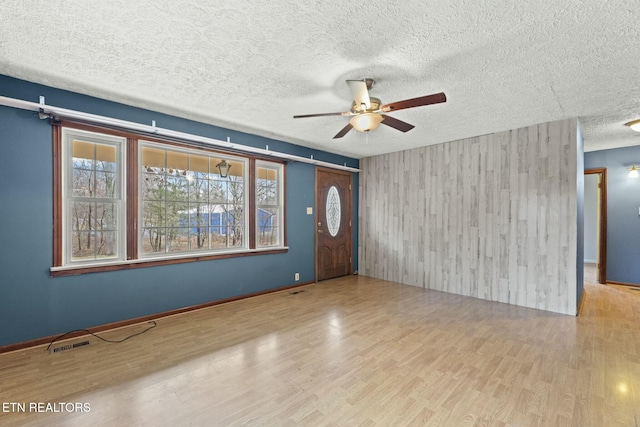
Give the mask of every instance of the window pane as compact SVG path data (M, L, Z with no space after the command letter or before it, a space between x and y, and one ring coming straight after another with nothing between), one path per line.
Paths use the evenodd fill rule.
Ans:
M188 204L185 202L179 202L175 203L166 203L166 226L171 227L186 226L188 223L189 212L188 209Z
M278 225L279 224L278 217L278 208L258 208L258 214L257 233L259 240L259 244L269 246L279 244L278 233L279 232Z
M72 232L72 261L94 259L94 240L90 232Z
M235 206L230 206L228 209L228 218L230 226L240 227L244 227L244 213L241 207Z
M192 179L189 183L189 200L197 202L204 202L208 201L209 191L209 182L207 178L208 174L199 174Z
M217 179L210 181L209 197L209 201L213 203L226 203L228 199L228 182Z
M189 240L190 250L200 250L209 248L209 228L206 226L202 226L200 225L190 228L189 231L190 236Z
M72 257L73 260L84 259L103 256L110 257L117 255L117 244L116 240L118 228L117 226L118 208L118 203L73 202L71 205L71 228L73 231L72 244L73 242Z
M117 197L118 184L117 175L116 152L116 147L112 145L107 145L77 140L74 140L72 144L72 183L71 181L72 195L75 197L89 197L112 198Z
M257 174L256 193L257 203L261 205L276 205L278 202L278 191L277 170L265 168L258 168Z
M209 216L209 224L211 227L211 232L215 234L226 234L226 223L224 211L220 206L214 206L214 209L211 210Z
M95 206L96 216L95 229L100 230L108 231L113 231L117 230L117 203L97 203Z
M281 214L283 210L283 199L280 195L281 187L282 183L280 182L281 176L282 165L268 162L256 162L260 163L256 169L256 244L258 247L263 246L274 246L284 244L282 235L281 218Z
M142 176L142 187L143 195L142 193L143 200L165 200L165 182L164 175L160 175L154 172L150 173L145 172Z
M192 153L189 157L189 169L193 174L194 177L199 178L207 177L209 173L209 158L205 156L194 155Z
M244 183L236 178L233 179L230 179L228 186L228 201L229 205L228 209L235 217L235 219L239 219L244 210L245 199L244 192ZM234 221L233 223L239 226L244 225L244 221Z
M93 195L94 189L95 172L93 170L81 168L75 168L75 161L74 163L74 167L72 170L72 196L77 197L90 197Z
M144 201L143 204L142 219L144 227L163 227L166 225L165 204L161 201Z
M95 158L95 144L91 142L87 142L76 139L72 141L72 157L74 161L83 159L87 161L90 169L93 169L93 162Z
M95 229L95 211L93 202L88 203L80 202L75 202L71 204L71 210L72 230L87 231Z
M166 169L178 170L178 172L184 173L185 170L186 172L189 168L188 154L180 152L166 150Z
M279 231L278 227L265 227L258 233L259 243L260 246L271 246L279 244Z
M164 253L166 244L165 233L165 228L158 228L144 227L142 234L142 251L144 254L155 253Z
M102 163L104 167L106 165L112 165L106 167L112 167L115 172L116 153L117 155L116 147L112 145L95 144L96 149L95 154L95 159L98 163Z
M112 198L116 197L116 173L97 171L96 174L95 197L102 198Z
M92 231L88 232L76 232L72 233L72 253L71 257L72 261L83 261L104 258L112 258L117 256L117 232L113 231L106 232L102 231Z
M188 238L188 228L174 228L167 228L167 252L181 252L185 251L189 249Z
M191 204L189 211L189 225L192 227L200 226L204 226L208 225L209 219L209 205L205 204Z
M172 175L167 175L165 179L166 180L165 189L165 193L167 201L188 201L189 181L184 177L176 177Z
M210 235L211 249L222 249L227 247L227 242L226 227L222 227L218 228L212 228L212 231Z
M111 172L117 172L117 166L115 161L96 160L96 170L98 171ZM102 147L110 150L115 150L115 147L108 147L100 146L100 145L97 147L98 153Z
M259 185L256 190L258 199L257 202L262 205L273 205L277 204L277 183L274 181L270 181L263 185Z
M244 239L244 227L235 226L230 228L229 239L229 247L242 247Z
M117 248L116 244L117 240L117 232L113 231L99 231L95 233L96 254L96 258L111 258L117 255Z
M143 147L141 153L141 162L142 168L148 172L158 172L165 167L165 150L152 148L148 147Z

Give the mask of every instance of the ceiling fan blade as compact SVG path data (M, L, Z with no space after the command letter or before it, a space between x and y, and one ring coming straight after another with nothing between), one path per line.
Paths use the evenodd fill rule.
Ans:
M351 92L352 97L358 106L365 104L367 110L371 107L370 99L368 91L366 82L359 80L346 80L347 83Z
M402 132L406 132L414 128L415 126L408 123L387 115L382 114L383 119L382 124L389 126L398 130Z
M380 109L384 112L396 111L399 110L409 108L434 104L446 102L446 96L443 92L434 94L421 97L404 100L391 103L383 105Z
M336 112L334 113L320 113L316 114L298 115L293 116L294 119L299 118L319 117L328 116L348 116L352 114L349 112Z
M353 127L349 122L344 128L333 137L333 139L341 138L349 132Z

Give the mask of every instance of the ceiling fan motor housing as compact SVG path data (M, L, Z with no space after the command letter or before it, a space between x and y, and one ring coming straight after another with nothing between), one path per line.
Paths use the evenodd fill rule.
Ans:
M367 109L365 104L357 104L355 101L352 103L351 110L354 114L358 114L368 112L372 112L380 110L381 103L380 99L374 97L370 97L370 107Z

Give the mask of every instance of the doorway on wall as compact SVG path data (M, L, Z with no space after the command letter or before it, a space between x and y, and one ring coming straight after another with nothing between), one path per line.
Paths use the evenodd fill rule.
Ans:
M606 284L606 265L607 219L607 168L585 169L585 228L584 232L585 236L585 251L584 255L585 269L585 281Z
M351 222L352 212L352 173L317 167L316 173L316 281L347 275L351 273L352 267L352 226Z

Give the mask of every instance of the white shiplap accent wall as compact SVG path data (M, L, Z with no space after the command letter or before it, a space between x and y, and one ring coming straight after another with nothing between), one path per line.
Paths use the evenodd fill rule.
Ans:
M577 120L571 119L367 158L361 160L359 220L359 262L360 274L410 285L567 314L576 314L576 253L577 249L576 184Z

